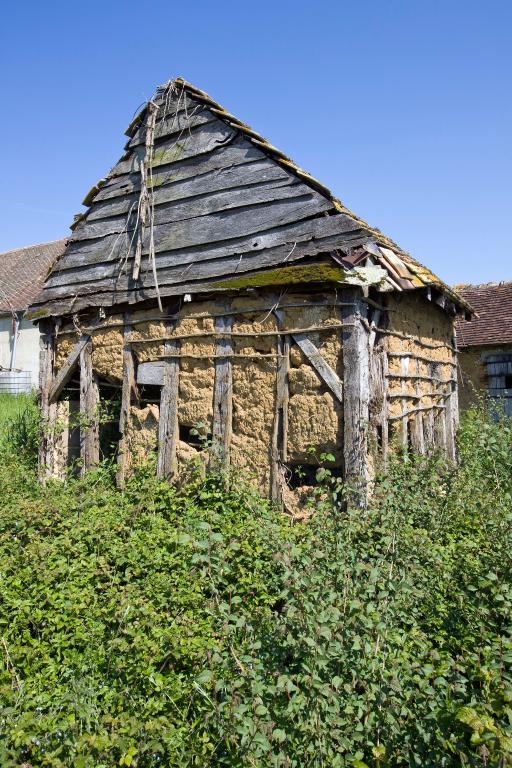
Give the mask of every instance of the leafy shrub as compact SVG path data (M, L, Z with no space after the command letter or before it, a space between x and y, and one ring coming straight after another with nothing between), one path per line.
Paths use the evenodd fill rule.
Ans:
M151 768L158 766L355 766L512 766L512 535L512 423L489 421L483 412L471 412L464 421L459 438L460 464L456 469L439 458L397 457L387 477L380 478L369 510L347 510L326 491L318 497L311 523L292 526L237 477L226 487L223 477L192 475L180 489L154 479L151 465L132 479L124 492L115 490L109 470L103 468L83 479L40 487L27 463L4 448L0 470L0 657L0 764L9 768L20 765L88 768L117 765Z

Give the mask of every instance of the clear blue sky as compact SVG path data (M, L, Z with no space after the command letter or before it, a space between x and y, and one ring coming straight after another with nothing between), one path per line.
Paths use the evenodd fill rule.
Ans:
M123 132L138 106L151 95L156 85L181 74L243 119L328 186L351 209L384 232L450 283L512 279L512 2L508 0L425 2L398 0L340 0L249 2L111 0L23 2L2 3L0 26L1 117L3 148L0 176L0 250L64 236L87 191L118 160L124 141Z

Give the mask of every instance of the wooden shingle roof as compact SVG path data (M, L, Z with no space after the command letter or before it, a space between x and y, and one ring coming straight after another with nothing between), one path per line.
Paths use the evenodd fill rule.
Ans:
M64 252L66 240L62 239L11 250L0 254L0 313L10 313L25 311L42 289L45 279L54 263Z
M467 285L458 287L458 292L475 309L476 315L471 321L458 320L456 328L458 346L462 348L469 347L492 345L512 345L512 281L510 282L491 283L480 285Z
M402 250L395 243L352 213L324 186L214 100L179 77L161 87L128 127L124 154L105 179L97 183L83 201L88 210L76 218L69 243L31 308L34 317L67 314L86 308L138 302L157 297L218 290L233 276L242 281L268 269L287 267L305 259L333 258L343 270L350 271L360 266L377 265L385 270L387 288L398 290L433 287L460 309L466 309L464 301L438 278Z

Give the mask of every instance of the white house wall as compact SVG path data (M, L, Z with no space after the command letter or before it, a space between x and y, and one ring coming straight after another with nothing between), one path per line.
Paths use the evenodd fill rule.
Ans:
M30 373L32 386L37 388L39 381L39 330L34 324L23 319L19 329L14 365L15 369ZM13 338L13 321L11 315L0 315L0 367L6 369L10 367Z

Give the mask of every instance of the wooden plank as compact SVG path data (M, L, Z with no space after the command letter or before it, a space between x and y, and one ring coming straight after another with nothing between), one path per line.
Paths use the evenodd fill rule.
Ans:
M162 291L168 289L172 293L193 293L202 288L196 285L212 280L248 277L262 275L266 269L282 265L283 259L288 258L285 266L290 266L307 255L314 256L317 250L324 252L323 241L317 240L303 247L290 245L264 251L230 256L222 259L198 260L195 264L191 263L187 264L187 257L183 257L183 264L179 264L179 257L175 254L169 255L169 261L178 262L175 266L157 269L158 283ZM108 291L114 294L110 303L120 303L124 296L128 297L137 294L141 297L133 300L140 300L153 295L154 279L152 274L147 274L144 285L137 289L124 273L120 278L115 276L88 283L81 283L79 292L76 283L45 289L46 302L69 296L73 296L73 307L83 297ZM363 238L356 233L353 238L350 234L343 237L345 247L361 242ZM173 290L173 286L188 285L190 290L181 289ZM157 268L165 259L158 256ZM121 263L115 266L117 272L121 267ZM142 262L142 268L146 267L148 262ZM336 242L340 246L341 237Z
M277 503L281 503L283 486L285 482L283 465L287 460L288 410L289 394L288 382L290 339L289 335L278 335L276 342L276 350L278 357L276 375L276 389L271 451L271 499ZM284 310L276 309L273 313L276 317L279 330L284 327Z
M162 114L158 111L158 118L155 127L155 139L164 139L179 138L189 130L208 123L218 122L218 118L207 109L198 105L193 107L188 111L183 110L173 113L168 113ZM146 130L143 124L127 143L126 148L132 148L145 143Z
M401 399L401 408L403 416L401 420L401 430L400 434L401 444L405 451L408 447L408 418L406 414L408 409L407 399ZM406 383L408 379L410 358L407 356L400 357L400 364L402 380L402 387Z
M76 344L62 367L54 378L49 393L49 403L56 402L60 394L71 378L79 361L81 352L85 345L90 339L88 335L83 335Z
M380 457L385 465L387 458L388 428L387 421L387 382L385 372L385 365L387 365L387 360L383 346L371 349L370 358L370 404L369 408L370 418L370 424L373 430L373 442L378 450L380 441ZM371 330L369 336L369 346L371 346Z
M347 305L342 308L343 323L348 327L343 329L343 404L344 430L344 461L345 477L353 489L353 502L360 506L365 506L369 481L367 432L369 419L369 359L368 332L364 322L367 317L367 307L363 301L362 292L356 287L343 286L341 290L341 302Z
M165 142L154 152L151 163L152 168L164 165L170 165L188 158L209 153L218 149L236 137L237 132L221 121L217 121L193 128L178 140ZM112 170L110 174L110 178L138 170L145 157L145 146L138 146L129 150L126 159L121 159Z
M212 445L210 465L224 471L228 471L230 460L230 448L232 432L232 363L233 343L231 337L221 337L218 340L216 345L215 376L213 405ZM218 334L230 333L232 330L233 316L216 317L215 329ZM227 301L223 306L224 311L229 311L231 305Z
M170 116L181 111L185 111L189 113L201 106L198 101L191 99L189 95L182 89L179 93L165 88L165 90L159 91L158 95L152 101L158 108L159 114L163 116ZM134 118L126 130L125 135L131 137L135 136L138 130L144 128L147 111L147 104Z
M243 207L249 217L253 215L252 206L268 203L275 203L296 198L302 203L306 200L313 198L306 185L294 180L282 180L272 183L265 183L236 190L223 191L205 196L191 198L185 201L176 201L155 206L153 218L155 227L199 217L205 217L216 213L235 212ZM70 242L101 238L113 234L133 231L137 218L137 207L132 202L130 207L131 211L130 216L122 215L91 222L87 219L75 230L70 238Z
M512 362L502 362L498 363L486 363L486 369L489 376L496 376L503 375L512 374Z
M227 212L223 210L203 216L193 216L175 221L168 221L154 226L155 252L193 247L236 238L246 237L271 229L301 221L324 211L330 207L330 202L306 191L296 196L294 187L292 197L280 196L279 190L266 196L275 197L264 205L257 203L231 209ZM115 225L108 221L87 225L95 231L91 238L110 239L126 232L131 240L134 222L126 229L126 219L122 216ZM146 231L141 250L147 255L149 244L149 235ZM78 242L83 230L75 230L71 242ZM66 257L59 264L61 269L65 268ZM172 204L169 208L169 218L172 214ZM85 238L79 243L87 243L89 239ZM105 256L112 250L107 248ZM90 250L97 251L93 246Z
M179 357L167 359L163 363L163 384L161 392L159 424L158 445L157 476L171 480L177 472L177 466L176 450L179 437L178 410L179 379L180 363ZM178 355L180 350L180 341L171 339L164 344L164 354L171 355Z
M182 246L177 254L169 253L173 248L159 250L158 264L165 266L175 265L176 261L169 261L170 258L182 257L185 264L204 260L217 259L247 253L255 253L277 247L282 247L281 258L285 260L288 252L292 256L297 248L307 251L317 252L325 248L333 248L348 235L367 236L357 221L345 214L339 214L332 216L315 218L305 221L292 221L286 225L259 230L251 235L236 236L227 240L206 240L187 247ZM130 236L121 237L113 235L95 241L74 242L69 245L58 266L58 272L96 264L117 263L126 253ZM189 220L191 228L197 224L197 220ZM142 254L148 256L148 250L144 247ZM320 245L315 243L321 240Z
M247 271L272 264L278 264L283 261L295 261L305 255L313 255L329 247L330 243L335 242L341 247L343 243L350 244L355 240L361 240L362 234L359 229L354 230L355 225L353 221L339 222L341 231L344 223L347 228L346 233L340 232L338 236L329 242L315 235L316 230L321 229L321 225L315 225L315 220L307 224L310 236L303 246L291 238L301 236L300 226L290 227L290 232L278 232L272 231L261 233L252 239L253 249L249 239L215 248L210 244L203 253L183 254L170 254L157 257L157 266L160 286L172 280L173 274L189 280L193 276L198 279L206 274L214 276L229 274L237 266L236 272ZM104 286L108 290L112 290L112 281L115 281L115 290L122 290L130 285L125 266L123 275L118 275L123 263L122 259L128 245L125 237L111 256L111 262L99 264L97 270L88 268L87 274L95 280L89 284L83 277L84 270L64 271L72 257L66 259L37 300L50 300L70 294L75 296L80 285L80 294L100 292ZM145 282L145 288L151 286L152 274L148 273ZM275 250L271 246L284 240L286 244ZM142 262L143 266L148 264L147 260ZM194 271L189 274L193 265Z
M293 333L292 338L310 362L333 395L343 404L343 384L335 371L325 360L321 355L317 348L307 335L302 333Z
M65 291L61 291L59 296L38 305L34 304L26 318L40 318L52 315L63 315L93 306L100 307L110 307L116 304L127 303L132 304L156 297L156 290L151 287L134 288L130 290L121 290L110 282L102 287L96 289L92 286L83 286L83 296L78 296L76 292L66 296ZM219 267L218 274L195 281L184 281L160 285L160 294L167 297L188 294L197 294L223 290L220 284L224 272ZM249 277L261 273L266 265L273 266L280 263L275 250L260 257L262 269L245 271L239 270ZM345 237L345 246L352 245L356 246L364 243L366 236L352 239ZM293 253L289 258L289 262L297 260L303 256L298 254L296 260ZM225 275L230 277L230 272L226 271ZM239 258L237 264L242 263Z
M248 162L244 164L213 171L179 181L153 186L153 201L156 207L162 204L186 200L201 195L208 195L230 189L234 191L247 187L266 183L287 182L295 178L291 172L286 170L267 159ZM87 214L87 221L92 221L126 213L137 199L138 185L136 191L121 192L120 196L111 197L99 202L95 200Z
M81 419L80 432L80 442L81 470L82 474L99 462L99 392L96 375L93 370L92 361L92 342L88 341L81 351L80 356L80 415Z
M457 379L449 381L450 393L448 397L445 401L444 420L445 418L446 449L447 455L452 461L456 461L457 456L456 449L456 435L458 423L458 402Z
M116 479L118 487L123 488L125 484L129 461L129 446L127 433L130 425L130 418L132 399L133 395L137 396L137 391L135 377L135 363L133 354L129 340L131 334L132 328L130 324L130 314L125 312L124 317L123 337L124 341L123 356L123 377L120 414L119 427L120 436L117 464L117 472Z
M227 146L220 147L211 153L186 159L169 166L155 169L153 173L153 188L182 180L197 178L209 172L216 172L258 160L266 160L267 156L248 141L240 137ZM104 185L96 194L94 198L94 203L131 192L138 191L140 187L140 174L136 172L128 173L109 176Z
M488 366L493 363L505 363L512 364L512 354L508 353L500 353L502 354L490 355L483 355L482 358L483 362Z
M30 312L26 314L27 319L40 319L44 317L69 314L92 306L99 307L110 307L124 303L133 304L149 300L156 297L156 290L151 287L134 288L130 290L119 290L109 285L97 291L90 290L86 287L82 296L74 295L55 298L31 307ZM198 296L203 293L220 292L228 291L223 284L222 274L195 281L185 281L173 284L165 284L160 287L160 295L168 297L189 294ZM249 278L263 273L264 269L250 271L240 276ZM350 242L362 243L364 238ZM245 285L241 279L240 286ZM269 253L268 260L272 257ZM275 259L271 260L275 263ZM269 266L273 266L272 262Z
M150 362L139 363L137 370L137 384L142 385L163 386L164 382L164 361L150 361Z
M382 457L384 470L387 470L388 464L389 438L388 404L389 384L388 380L389 372L389 368L387 352L386 348L383 346L381 350L382 358L383 393L382 418L382 424L381 428L382 434Z
M423 420L423 412L418 412L415 417L413 424L413 445L416 451L422 456L425 452L424 427ZM416 395L419 399L421 396L421 380L418 378L415 379L415 389ZM416 359L416 375L419 376L420 372L421 361Z
M53 378L55 354L55 326L53 320L45 320L40 323L40 360L39 383L39 396L41 412L41 435L39 444L38 463L38 472L40 481L44 483L53 475L54 445L54 435L57 410L56 404L50 403L49 394Z

